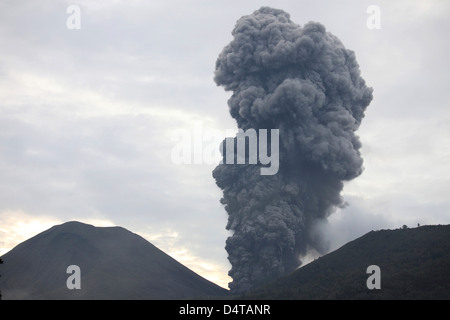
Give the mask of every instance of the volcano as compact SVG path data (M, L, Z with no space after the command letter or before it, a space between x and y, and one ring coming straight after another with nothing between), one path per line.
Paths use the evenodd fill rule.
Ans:
M0 287L3 299L42 299L49 300L84 299L88 300L97 299L105 300L118 299L184 299L200 297L219 296L226 294L226 290L205 279L181 264L140 236L121 227L96 227L75 221L71 221L51 228L23 242L1 257L4 262L1 268ZM67 274L67 268L73 264L80 268L79 278L81 289L69 289L66 283L71 274Z

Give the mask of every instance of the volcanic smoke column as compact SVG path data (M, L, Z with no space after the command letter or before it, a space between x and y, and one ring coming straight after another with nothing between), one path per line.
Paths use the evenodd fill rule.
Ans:
M312 231L315 224L329 216L335 208L344 205L340 193L343 188L343 181L350 180L361 174L363 161L360 154L361 143L355 132L361 124L365 110L372 100L372 91L361 77L354 53L343 46L339 39L327 32L324 26L318 23L310 22L302 27L292 22L289 15L281 10L264 7L238 20L232 33L235 38L223 50L216 63L215 82L233 93L228 102L230 113L240 129L279 129L279 172L274 175L261 175L259 165L243 164L220 164L212 172L217 184L223 191L222 201L229 216L226 228L232 232L225 245L232 268L228 273L234 280L228 285L234 292L242 292L294 270L301 264L300 257L312 249L325 253L328 249L326 241Z

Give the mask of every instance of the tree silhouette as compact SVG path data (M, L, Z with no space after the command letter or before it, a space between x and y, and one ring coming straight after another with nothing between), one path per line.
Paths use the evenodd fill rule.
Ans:
M3 264L3 261L0 257L0 264ZM0 301L2 296L1 293L1 289L0 291ZM1 277L1 276L0 275L0 277Z

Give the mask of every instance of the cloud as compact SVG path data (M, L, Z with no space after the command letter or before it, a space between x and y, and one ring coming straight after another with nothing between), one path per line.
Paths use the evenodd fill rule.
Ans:
M221 164L214 169L213 174L217 184L223 191L222 203L229 216L227 228L233 232L226 242L226 247L232 267L230 274L234 279L229 288L241 292L293 271L300 264L299 259L312 248L324 254L327 249L318 233L312 236L310 230L317 220L326 219L333 209L342 205L341 194L344 181L349 181L362 173L361 143L356 133L364 117L365 111L372 99L372 90L361 76L354 52L346 49L340 40L319 23L310 22L302 26L293 22L285 11L268 7L262 7L253 13L238 20L232 32L234 38L221 52L216 63L215 82L233 93L228 101L229 111L241 130L275 128L280 131L280 169L275 177L260 176L256 166Z
M146 226L140 229L139 235L143 236L147 240L162 250L167 254L203 277L227 289L227 284L232 279L226 276L229 265L218 262L225 258L225 253L207 251L206 255L204 250L198 248L198 244L192 241L192 237L186 236L182 236L177 232L169 228L154 228ZM202 252L202 257L197 253Z
M4 254L20 243L39 233L44 231L55 225L63 223L64 221L54 216L46 215L39 215L27 213L21 210L4 210L0 212L0 255ZM115 225L110 220L104 219L97 219L85 219L81 222L101 227L111 226Z

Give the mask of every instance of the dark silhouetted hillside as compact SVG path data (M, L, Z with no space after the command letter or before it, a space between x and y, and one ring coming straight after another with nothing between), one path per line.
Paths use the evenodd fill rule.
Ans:
M1 269L0 288L4 299L180 299L201 296L218 296L226 294L226 290L201 277L169 256L141 237L121 227L96 227L78 222L68 222L51 228L20 244L2 257L4 263ZM69 290L66 285L66 281L70 275L66 272L68 265L78 265L81 270L81 290Z
M254 299L450 299L450 225L440 226L426 226L410 229L373 231L314 261L289 275L251 292L239 298ZM381 270L381 290L368 290L366 283L369 276L366 272L369 265L378 265Z

